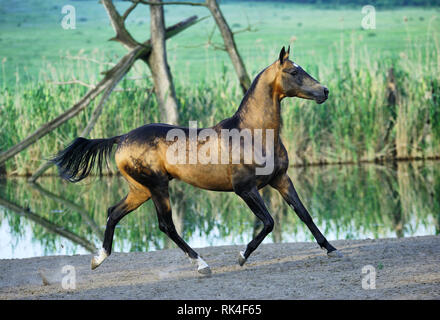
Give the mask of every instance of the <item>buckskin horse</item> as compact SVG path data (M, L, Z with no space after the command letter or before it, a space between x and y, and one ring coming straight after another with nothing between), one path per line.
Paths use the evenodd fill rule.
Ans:
M329 257L342 257L341 253L329 243L313 221L309 213L301 201L287 172L289 164L288 155L280 137L281 115L281 100L287 97L296 97L313 100L320 104L328 99L329 90L289 59L290 46L287 51L283 47L277 60L257 75L235 114L210 128L218 133L222 130L249 130L253 133L257 129L270 130L274 132L272 141L266 141L273 149L274 166L269 174L257 175L256 171L259 166L255 161L251 163L200 163L173 163L167 159L167 150L174 141L169 141L166 137L170 130L178 129L188 133L189 129L165 124L146 124L126 134L106 139L87 139L80 137L76 139L64 150L58 153L51 161L57 165L61 176L72 182L77 182L87 177L95 165L101 176L103 163L110 157L113 145L116 144L115 159L118 169L129 184L129 192L120 202L108 209L108 215L102 249L92 258L91 268L95 269L111 254L114 231L116 225L124 216L133 211L151 198L156 208L160 230L172 239L196 265L200 274L211 274L208 264L178 234L173 223L169 195L169 180L178 179L199 188L215 191L235 192L263 223L264 227L238 256L238 261L241 267L252 253L273 229L274 222L263 201L258 190L268 185L276 189L309 229L322 249L326 250ZM204 143L198 142L197 149Z

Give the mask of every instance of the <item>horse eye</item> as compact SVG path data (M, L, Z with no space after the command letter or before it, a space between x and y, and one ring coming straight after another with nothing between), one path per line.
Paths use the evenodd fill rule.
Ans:
M292 75L296 75L298 71L298 69L296 68L291 68L289 71L290 74Z
M290 68L283 71L285 72L292 75L296 75L297 71L298 71L297 68Z

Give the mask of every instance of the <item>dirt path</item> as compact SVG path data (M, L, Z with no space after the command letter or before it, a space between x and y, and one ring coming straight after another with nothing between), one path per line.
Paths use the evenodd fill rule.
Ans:
M178 249L141 253L115 253L100 267L94 271L90 270L90 255L40 257L27 259L0 260L0 299L440 299L440 235L399 239L336 241L332 242L346 256L341 259L330 259L313 243L264 244L259 247L243 268L237 265L237 254L244 246L206 247L197 250L210 265L213 272L209 278L196 274L195 268ZM63 275L62 268L66 265L75 266L76 290L66 290L62 288L62 277L72 273L66 271ZM372 264L376 273L375 283L376 289L366 290L362 288L362 280L372 272L362 274L362 267Z

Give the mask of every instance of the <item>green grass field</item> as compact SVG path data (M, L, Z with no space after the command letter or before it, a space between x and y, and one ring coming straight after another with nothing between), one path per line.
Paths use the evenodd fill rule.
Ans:
M226 2L220 6L233 31L241 31L249 25L256 31L238 33L235 38L250 73L254 75L275 59L281 47L290 43L294 38L294 59L303 66L315 66L323 62L330 64L340 59L345 60L350 53L352 41L355 41L355 51L367 50L376 60L397 57L406 50L408 40L425 40L429 32L440 29L439 9L408 8L377 11L376 30L362 30L361 25L362 15L361 8L339 9L322 9L318 7L280 3L236 3ZM85 56L98 52L101 61L113 61L127 51L118 43L106 41L114 35L103 6L96 1L78 1L72 2L76 9L77 24L75 30L64 30L61 25L61 9L67 2L58 0L46 1L10 1L0 0L0 57L7 59L2 76L2 83L15 82L15 74L17 70L23 80L29 77L34 81L48 62L59 65L61 57L66 56L67 52L73 55L81 51ZM217 74L223 70L223 66L231 70L229 59L226 53L205 46L210 34L214 30L213 43L221 44L222 40L212 18L208 18L168 41L169 60L176 81L190 77L191 81L204 80L206 75ZM149 38L149 15L147 6L139 6L128 18L126 25L136 39L142 41ZM209 16L209 11L205 8L182 6L166 6L166 24L171 25L194 14L200 17ZM127 2L114 2L121 13L129 6Z
M242 30L250 25L253 31L236 33L236 41L251 77L275 60L281 47L293 43L293 60L302 66L330 89L330 99L323 105L296 99L283 102L284 129L283 136L293 164L341 162L367 160L397 156L401 158L440 157L440 110L439 9L408 8L377 10L375 30L361 29L361 7L335 9L282 3L241 3L223 2L220 7L234 32ZM54 85L49 82L66 81L75 78L90 84L98 83L100 72L110 67L104 63L117 61L126 51L119 43L106 41L114 35L104 8L96 1L75 1L77 24L75 30L64 30L61 26L63 1L0 1L0 58L2 62L0 106L0 151L9 148L40 126L71 106L86 92L87 88L76 85ZM180 121L197 120L200 126L213 124L233 114L242 97L232 66L226 53L205 44L214 30L213 42L220 45L222 41L212 18L207 18L167 42L169 60L181 106ZM126 132L144 123L158 121L159 115L154 98L145 105L146 89L151 87L147 67L139 62L121 85L126 91L113 93L99 122L92 133L92 137L103 137ZM55 131L9 162L6 167L10 173L29 174L40 164L41 160L71 141L85 126L93 108L93 103L88 110ZM136 39L142 42L149 37L149 15L147 7L140 6L130 16L126 25ZM170 25L195 14L200 17L209 16L209 11L203 8L180 6L166 6L166 24ZM391 107L386 104L386 75L390 66L395 68L401 97L397 106ZM116 1L117 8L122 12L129 4ZM394 123L388 140L384 141L390 121Z

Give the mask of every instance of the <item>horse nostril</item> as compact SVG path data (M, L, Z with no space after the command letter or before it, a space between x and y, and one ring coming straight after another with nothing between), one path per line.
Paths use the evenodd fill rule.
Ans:
M328 88L324 87L324 94L327 99L328 97L329 92Z

